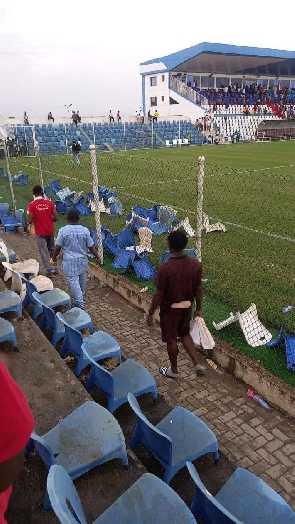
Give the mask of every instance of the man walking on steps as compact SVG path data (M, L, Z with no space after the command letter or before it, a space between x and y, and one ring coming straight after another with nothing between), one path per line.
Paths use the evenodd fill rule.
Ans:
M202 307L202 266L199 261L185 254L183 250L185 249L188 239L184 232L178 230L168 234L168 244L171 258L159 266L155 282L157 290L153 297L151 305L148 312L147 323L150 326L153 322L153 315L156 309L160 306L160 326L162 334L162 341L167 343L167 350L170 363L170 367L160 367L159 372L168 378L178 379L178 374L177 359L179 351L177 341L179 337L185 349L192 361L196 374L200 376L205 374L205 369L202 365L198 364L197 353L190 332L190 325L192 305L193 301L196 300L196 309L194 316L202 316L201 305Z
M84 298L86 284L88 265L88 250L92 253L100 265L100 259L89 231L87 228L79 224L79 212L75 209L70 209L67 215L68 224L60 229L57 237L54 251L52 257L52 263L56 264L59 253L62 249L62 271L67 276L75 302L77 307L84 308Z
M28 205L27 220L27 224L34 224L36 241L44 267L45 267L47 277L53 276L56 272L56 266L51 266L50 259L53 253L54 247L54 222L58 220L59 217L54 204L49 200L44 197L44 193L42 187L39 185L35 185L33 189L34 200Z

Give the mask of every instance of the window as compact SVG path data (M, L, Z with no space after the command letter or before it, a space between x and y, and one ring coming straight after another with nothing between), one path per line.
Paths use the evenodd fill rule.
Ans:
M150 97L150 106L157 106L157 97Z
M174 99L171 97L169 99L169 103L170 105L179 104L179 102L178 102Z
M162 102L164 102L164 96L161 97Z
M165 75L162 75L162 82L166 81L165 80Z
M157 86L157 78L155 75L154 77L150 77L150 86Z

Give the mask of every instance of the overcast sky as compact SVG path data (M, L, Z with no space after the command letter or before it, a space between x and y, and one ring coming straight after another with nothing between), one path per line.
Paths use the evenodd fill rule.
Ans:
M66 116L65 104L73 103L75 109L85 116L107 115L110 109L114 112L120 109L122 115L133 115L141 104L141 84L139 72L140 62L169 54L205 41L211 42L295 50L292 22L287 19L295 10L293 0L284 1L282 12L272 13L271 5L264 2L249 1L245 3L215 0L209 2L197 0L149 0L145 1L125 0L25 0L0 0L0 112L6 116L21 116L25 109L29 116L44 116L51 110L54 116Z

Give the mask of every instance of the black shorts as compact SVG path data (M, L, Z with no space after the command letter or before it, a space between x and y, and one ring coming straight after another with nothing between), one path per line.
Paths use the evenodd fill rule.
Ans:
M191 311L191 307L184 309L176 309L170 308L160 311L160 325L162 336L162 341L167 343L171 343L177 340L178 337L189 335L190 329Z

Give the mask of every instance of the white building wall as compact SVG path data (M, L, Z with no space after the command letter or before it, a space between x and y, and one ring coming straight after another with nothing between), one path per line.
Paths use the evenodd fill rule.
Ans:
M143 104L145 108L145 115L147 115L150 109L152 115L157 108L159 115L159 119L164 119L173 116L178 117L180 116L184 119L191 119L192 121L203 116L204 110L180 95L173 90L169 90L169 70L143 75L143 95L144 99ZM179 103L177 104L170 104L170 97ZM157 100L156 105L152 105L152 98ZM156 83L156 85L150 85Z

